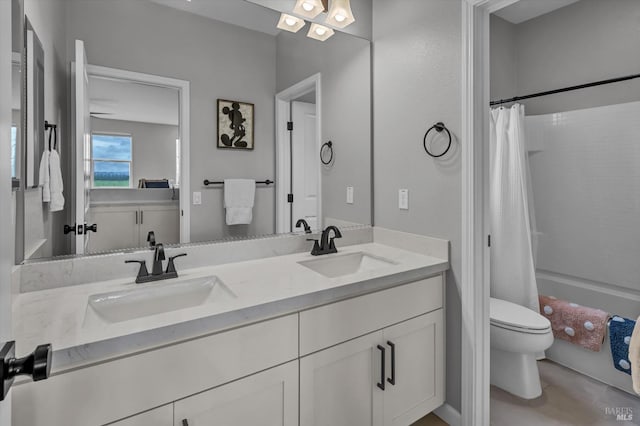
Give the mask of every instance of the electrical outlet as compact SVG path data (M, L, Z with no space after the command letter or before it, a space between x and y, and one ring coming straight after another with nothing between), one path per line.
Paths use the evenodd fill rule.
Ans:
M349 204L353 204L354 202L354 187L350 186L349 185L346 189L346 202Z
M409 193L408 189L400 189L399 192L399 201L398 208L404 210L408 210L409 208Z
M193 205L201 205L202 203L202 199L201 192L193 192Z

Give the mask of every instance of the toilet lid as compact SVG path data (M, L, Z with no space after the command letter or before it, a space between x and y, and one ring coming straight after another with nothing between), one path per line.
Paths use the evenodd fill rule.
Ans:
M514 303L499 299L494 298L490 298L490 320L491 324L502 326L506 328L532 332L548 330L551 325L548 319L534 311Z

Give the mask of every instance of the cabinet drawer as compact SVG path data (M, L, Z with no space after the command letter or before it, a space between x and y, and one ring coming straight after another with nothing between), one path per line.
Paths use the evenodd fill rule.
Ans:
M300 355L302 356L405 320L443 307L443 285L442 276L438 275L427 279L335 303L304 311L300 313Z
M297 314L251 325L97 365L53 376L45 381L18 385L13 388L13 412L15 424L34 426L82 426L103 424L127 417L153 407L157 407L205 390L297 358Z

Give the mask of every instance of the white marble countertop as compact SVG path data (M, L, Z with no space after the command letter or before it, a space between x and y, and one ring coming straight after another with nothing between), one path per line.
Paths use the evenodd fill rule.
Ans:
M338 254L321 256L325 258L357 252L361 252L393 261L389 266L334 278L328 278L297 263L301 261L321 258L302 253L179 271L179 280L215 275L237 296L220 303L213 302L189 308L111 324L98 322L89 313L88 297L93 294L152 286L158 286L176 281L169 280L137 285L129 278L17 294L13 303L14 332L19 354L28 353L39 344L52 343L54 351L52 372L56 374L69 369L135 353L250 323L291 313L354 296L391 287L439 273L449 268L448 260L427 256L377 243L368 243L341 248Z

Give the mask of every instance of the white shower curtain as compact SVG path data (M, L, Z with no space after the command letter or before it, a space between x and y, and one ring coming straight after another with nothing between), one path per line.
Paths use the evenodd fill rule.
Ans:
M490 183L491 237L491 296L516 303L538 312L538 296L532 247L531 224L528 195L529 180L528 173L527 156L524 138L524 106L517 104L509 108L500 107L491 111Z

